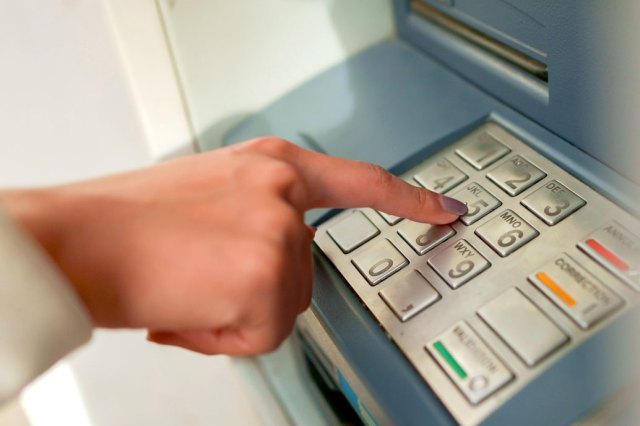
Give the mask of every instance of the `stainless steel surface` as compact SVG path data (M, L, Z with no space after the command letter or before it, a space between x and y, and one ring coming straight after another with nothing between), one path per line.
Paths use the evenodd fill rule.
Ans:
M512 196L518 195L545 177L546 173L541 170L519 154L512 157L488 173L486 176L508 194Z
M476 182L471 182L462 189L452 195L452 197L468 205L468 213L460 218L461 222L467 225L471 225L476 222L501 205L500 201L490 193L482 186Z
M509 148L499 141L509 139L510 135L506 133L503 129L493 123L487 123L465 137L460 143L461 145L455 152L477 170L482 170L489 166L510 152Z
M455 231L449 225L433 225L409 221L407 220L398 227L398 233L414 250L418 255L423 255L455 234Z
M508 209L503 211L488 222L476 229L477 235L502 257L508 256L538 236L539 232L512 210Z
M379 213L385 221L390 225L394 225L398 223L403 220L403 218L382 212L378 211L378 215Z
M326 231L331 238L338 244L344 253L349 253L358 247L371 239L380 233L379 229L375 227L367 217L360 212L355 211L345 216Z
M407 265L408 261L389 241L384 239L376 242L358 254L353 259L353 263L372 286L378 284Z
M612 222L607 224L584 240L579 242L578 247L614 275L627 284L637 290L640 290L640 239L633 233L618 223Z
M420 273L414 270L410 270L401 277L396 285L388 287L381 291L380 295L402 322L407 321L426 308L439 300L440 296L437 292Z
M528 277L529 281L539 289L585 330L622 305L622 299L614 293L566 253L562 253L552 260L539 268Z
M435 271L451 288L456 289L490 267L490 263L467 241L463 239L460 239L443 251L428 260L428 263Z
M558 223L577 210L585 205L585 201L558 181L554 180L549 182L520 202L548 225L552 226Z
M413 176L414 180L422 186L433 191L440 193L445 193L467 179L467 175L465 174L456 167L447 159L440 159L435 162L421 169Z
M487 123L401 175L404 179L411 180L416 172L441 159L446 159L470 178L468 182L479 182L503 203L502 208L487 215L469 227L458 221L451 225L457 234L420 257L398 234L398 225L390 226L372 209L361 210L381 231L381 235L346 256L324 231L352 210L338 214L320 227L315 242L335 265L347 282L391 337L394 342L438 396L460 424L475 424L480 422L571 350L637 304L640 295L575 246L615 221L614 231L624 224L625 229L615 233L618 243L607 242L630 266L630 271L637 271L637 244L640 227L638 220L575 178L494 123ZM477 405L473 406L424 348L426 344L461 320L466 321L514 375L514 379ZM516 287L569 336L570 340L531 369L477 315L478 309L512 286ZM568 254L592 275L626 302L587 330L582 329L542 292L528 282L527 277L562 253ZM458 149L474 141L477 134L490 127L492 135L514 153L529 160L550 175L514 198L497 189L486 177L486 172L502 165L510 157L504 157L483 170L477 170L456 153ZM475 233L476 229L496 217L506 209L510 209L540 232L539 236L506 258L502 258L485 244ZM401 283L402 273L418 270L441 296L440 300L422 311L409 321L401 322L378 293ZM451 248L462 237L493 265L461 287L453 289L427 264L428 260ZM551 228L519 202L553 180L557 180L584 199L588 203ZM373 288L351 262L352 258L380 239L389 239L410 262L403 270Z
M478 310L479 315L523 360L529 367L534 366L568 340L567 336L527 298L515 288L511 288Z
M472 329L465 321L461 321L431 341L426 348L451 379L474 406L514 378L511 372Z

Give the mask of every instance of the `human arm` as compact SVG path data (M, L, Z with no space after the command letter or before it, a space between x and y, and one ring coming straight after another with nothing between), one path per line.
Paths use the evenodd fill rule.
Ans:
M449 223L465 212L465 206L448 198L411 185L371 164L340 159L304 150L277 138L262 138L212 152L172 161L150 168L94 180L51 188L1 192L0 198L12 216L44 249L66 277L90 314L93 324L99 327L148 329L150 339L159 343L176 345L209 354L249 355L273 350L290 333L297 315L308 307L311 295L311 233L303 221L304 211L318 207L369 207L414 220L433 223Z

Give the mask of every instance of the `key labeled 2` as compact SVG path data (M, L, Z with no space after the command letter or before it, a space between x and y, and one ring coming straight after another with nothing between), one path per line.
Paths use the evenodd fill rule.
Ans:
M505 162L487 174L487 177L508 194L511 196L515 196L521 193L545 177L545 173L522 156L516 155Z
M448 285L454 289L458 288L490 267L490 262L479 253L469 242L464 239L460 239L434 257L428 260L428 264Z

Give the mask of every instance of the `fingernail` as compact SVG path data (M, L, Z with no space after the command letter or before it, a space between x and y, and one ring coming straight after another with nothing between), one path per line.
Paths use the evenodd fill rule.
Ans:
M468 209L466 204L455 199L447 196L441 195L440 198L440 202L443 208L447 211L453 214L460 216L467 214Z

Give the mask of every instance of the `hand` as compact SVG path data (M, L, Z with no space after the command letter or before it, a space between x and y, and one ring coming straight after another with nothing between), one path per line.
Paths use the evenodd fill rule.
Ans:
M317 207L369 207L414 220L439 224L451 222L467 210L463 203L408 184L376 165L345 160L307 151L277 138L262 138L212 152L171 161L151 168L84 182L51 188L0 193L0 198L23 227L34 236L68 278L87 308L97 327L149 328L149 339L159 343L175 345L209 354L247 355L271 351L291 332L296 316L310 304L312 276L310 245L314 234L303 222L303 211Z

